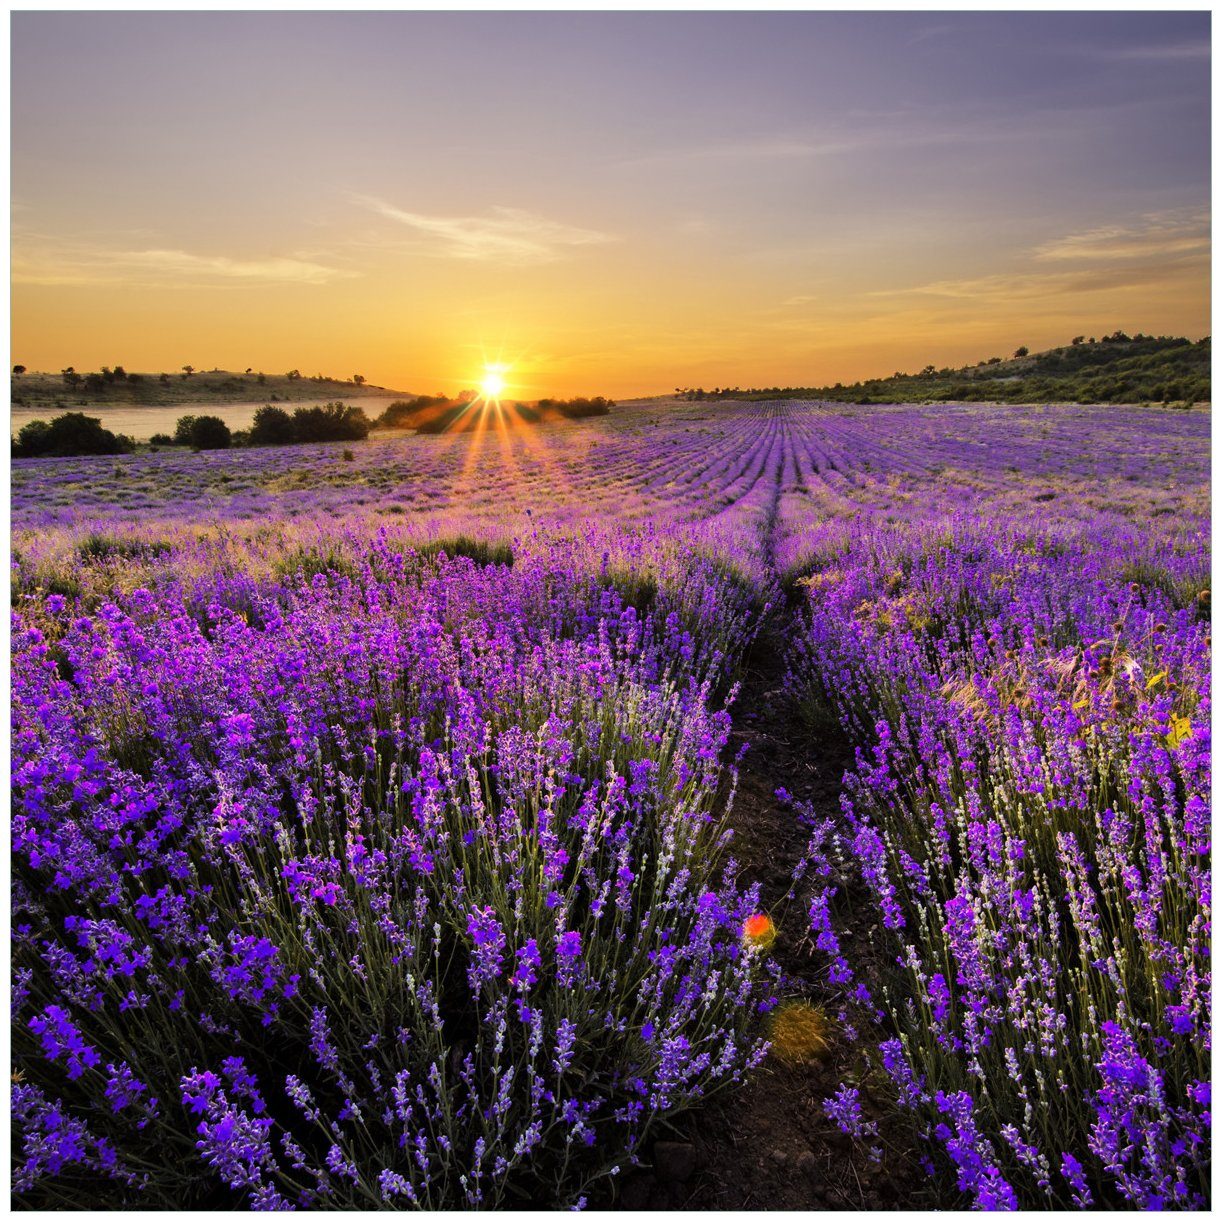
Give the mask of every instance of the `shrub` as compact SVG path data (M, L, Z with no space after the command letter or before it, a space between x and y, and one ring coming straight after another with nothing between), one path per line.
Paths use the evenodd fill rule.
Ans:
M828 890L811 907L813 931L834 960L833 977L864 1000L866 1017L882 1024L881 1058L901 1106L915 1112L949 1178L975 1207L1204 1206L1208 1187L1209 864L1208 642L1191 613L1196 568L1178 561L1179 576L1112 555L1109 573L1094 550L1037 535L1022 545L972 532L947 542L928 537L912 552L897 542L886 560L863 546L808 583L807 638L796 643L812 706L832 703L861 746L845 783L843 864L870 899L881 961L894 966L873 992L839 951ZM827 824L811 854L825 877L832 863Z
M21 429L13 446L13 457L75 456L79 455L124 453L129 448L125 440L102 427L100 419L77 412L68 412L52 419L49 423L38 420L30 422Z
M191 423L188 430L188 445L197 450L208 450L229 448L232 438L229 428L221 418L214 416L205 416L190 417Z
M579 418L606 415L614 405L613 401L601 396L591 398L579 397L567 400L559 400L547 398L538 400L536 407L542 411L554 410L568 418Z
M293 443L297 439L293 421L287 411L269 404L261 407L256 411L250 431L251 445L281 445Z
M428 396L420 395L408 400L398 400L389 404L373 424L380 428L405 428L414 427L414 419L427 408L444 406L450 401L443 395Z
M593 398L576 398L566 401L559 401L556 405L561 414L566 417L575 419L595 416L608 415L614 402L600 395Z
M47 600L60 669L47 667L44 634L14 630L15 799L14 1128L17 1197L32 1206L426 1208L580 1205L589 1185L627 1165L665 1118L742 1075L763 1053L751 1027L766 999L763 952L742 937L759 899L720 876L717 804L729 719L709 709L656 624L617 604L596 615L568 577L567 556L532 570L483 569L460 557L422 573L381 550L349 576L259 592L254 616L225 609L249 584L214 588L202 623L177 589L117 596L88 621ZM470 632L473 607L489 621Z
M454 406L444 409L437 415L430 415L417 419L415 426L418 434L427 435L435 435L447 432L455 425L465 418L467 411L466 404L460 403Z
M338 402L330 402L320 406L296 408L292 420L295 438L299 442L317 442L347 440L364 440L368 435L371 425L363 409Z
M176 437L162 433L157 433L152 436L149 441L150 445L161 447L170 447L179 444Z

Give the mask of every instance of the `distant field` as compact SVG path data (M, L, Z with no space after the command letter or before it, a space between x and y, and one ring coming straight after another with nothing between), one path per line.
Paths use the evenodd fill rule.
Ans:
M624 403L609 415L545 427L375 436L361 443L13 461L14 1193L27 1206L212 1208L588 1206L798 1208L818 1197L839 1207L1197 1207L1209 1204L1210 850L1210 411L1122 407L772 403Z

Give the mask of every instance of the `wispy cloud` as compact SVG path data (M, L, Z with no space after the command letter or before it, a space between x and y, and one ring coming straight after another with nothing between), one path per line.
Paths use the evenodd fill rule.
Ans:
M1151 267L1097 268L1058 272L1008 272L979 277L935 281L907 290L906 293L937 297L1008 303L1068 295L1141 288L1167 281L1174 269L1163 266ZM870 295L877 296L905 295L882 291Z
M865 295L877 298L927 297L1003 303L1104 292L1121 292L1182 283L1186 276L1198 276L1208 267L1210 240L1208 213L1195 208L1142 215L1128 222L1077 231L1047 241L1029 250L1025 259L1010 268L983 276L941 279L910 287L874 291Z
M1049 125L1040 117L999 113L968 116L950 108L929 107L851 112L838 124L800 130L757 133L666 150L617 162L619 169L677 163L797 162L864 153L882 153L894 149L992 145L1007 141L1049 137ZM1062 127L1057 132L1065 130L1065 114L1061 114Z
M1186 40L1174 43L1086 48L1081 52L1093 58L1117 61L1179 61L1208 59L1212 53L1209 40Z
M418 236L418 247L425 253L440 257L508 264L516 266L552 262L560 258L567 250L615 241L613 236L599 231L571 226L525 210L494 206L486 216L436 216L407 211L375 198L357 197L360 202L378 214L413 230Z
M1050 241L1036 248L1033 256L1040 261L1095 261L1151 258L1208 252L1210 248L1210 222L1208 213L1196 210L1148 214L1131 224L1104 226L1067 235Z
M83 243L30 238L14 233L12 256L12 279L16 283L50 286L121 284L142 285L264 283L322 284L354 273L317 262L311 258L284 256L249 258L197 254L183 250L163 248L121 250Z

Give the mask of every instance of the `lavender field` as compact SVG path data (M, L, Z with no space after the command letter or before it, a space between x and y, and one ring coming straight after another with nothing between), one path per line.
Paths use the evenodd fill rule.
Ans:
M860 1173L906 1161L942 1207L1203 1208L1210 1202L1210 767L1209 412L1122 407L869 406L742 402L633 405L573 425L512 431L495 417L463 436L373 438L365 443L13 462L13 1117L16 1203L29 1207L441 1208L615 1205L678 1120L690 1127L782 1062L847 1066L806 1119L811 1141L844 1140ZM770 656L790 731L812 759L843 738L851 755L835 801L820 800L776 767L769 817L787 821L803 848L788 860L736 798L738 774L757 747L744 673ZM794 1015L817 1015L818 1039L794 1040Z

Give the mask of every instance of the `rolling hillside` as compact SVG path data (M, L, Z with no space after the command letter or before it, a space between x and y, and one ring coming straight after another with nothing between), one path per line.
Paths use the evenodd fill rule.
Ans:
M1033 354L1020 347L1010 359L995 357L958 369L926 367L921 372L820 387L781 387L683 392L685 398L804 398L863 403L955 401L1121 403L1189 403L1210 401L1210 337L1195 342L1185 338L1117 334L1096 341L1079 337L1068 345Z
M358 399L365 396L387 397L405 392L323 375L274 374L252 371L196 370L189 373L127 373L121 367L105 368L96 372L68 369L59 373L25 372L11 376L11 403L17 407L40 408L63 408L128 406L141 407L171 407L185 404L316 401L323 397Z

